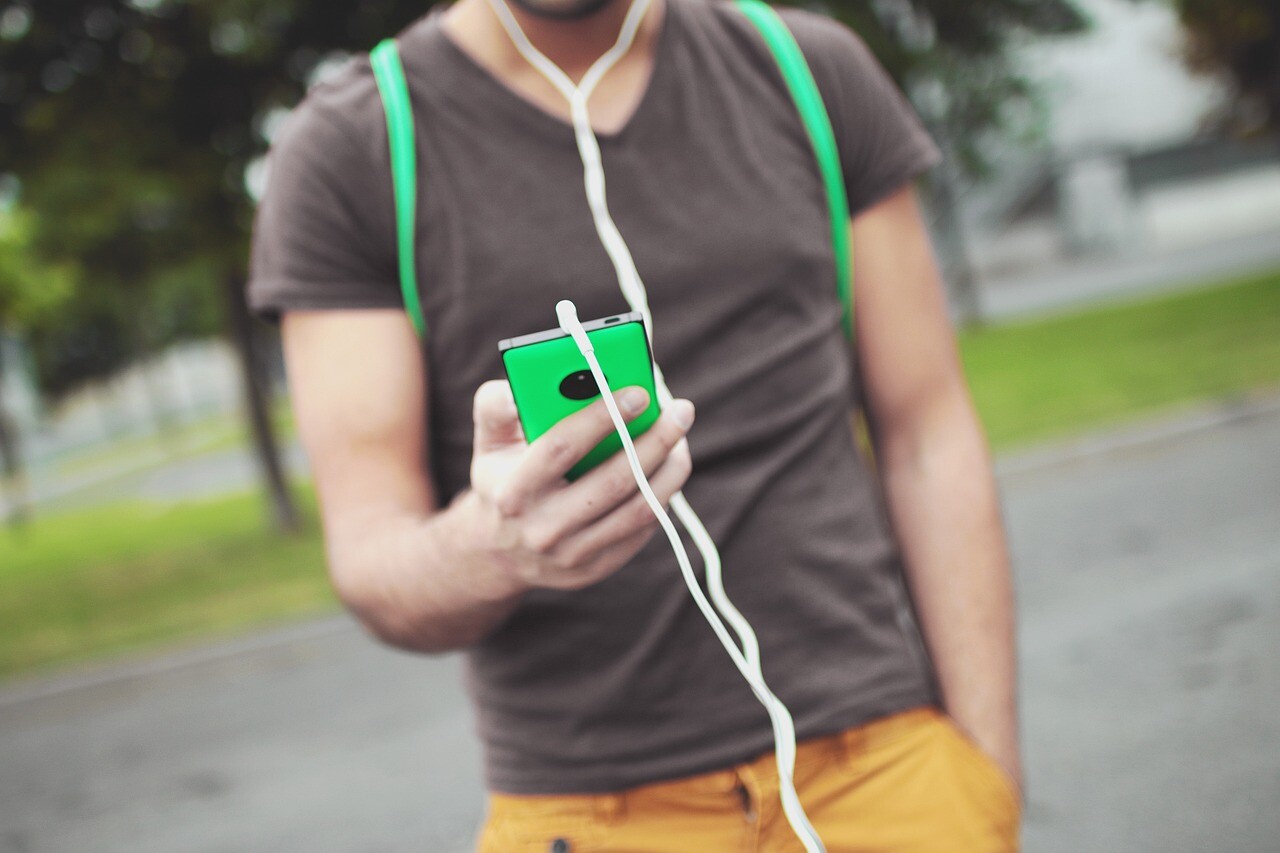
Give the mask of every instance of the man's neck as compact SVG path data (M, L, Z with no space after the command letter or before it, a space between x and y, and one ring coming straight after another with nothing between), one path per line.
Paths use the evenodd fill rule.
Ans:
M588 17L577 19L557 19L536 15L510 2L508 7L531 43L577 83L591 65L616 42L624 20L633 0L611 0L606 5ZM446 25L457 40L501 67L518 68L526 65L526 60L521 56L487 0L457 0L446 14ZM650 6L637 32L630 52L641 55L653 53L665 10L665 0L650 0Z

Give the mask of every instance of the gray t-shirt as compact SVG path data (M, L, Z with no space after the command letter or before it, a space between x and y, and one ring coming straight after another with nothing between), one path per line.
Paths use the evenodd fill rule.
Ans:
M699 416L688 438L695 467L683 492L720 548L727 592L760 633L766 679L793 713L801 738L826 734L937 699L904 592L899 549L885 520L878 483L854 445L849 419L857 398L850 346L842 334L824 192L805 131L763 38L736 8L718 0L668 0L653 75L635 114L620 131L600 137L611 211L645 281L654 320L654 354L674 394L694 400ZM503 377L498 340L556 326L554 303L572 297L584 320L629 310L591 221L571 126L516 94L462 52L443 31L438 7L400 34L419 142L418 272L426 320L431 474L444 502L469 485L473 394L482 381ZM693 605L665 536L658 535L619 573L583 591L534 591L497 630L466 653L491 789L513 793L604 792L724 767L771 750L768 718ZM273 320L285 309L400 307L386 129L368 60L362 56L306 96L273 148L268 186L256 223L249 296L254 311ZM860 39L846 27L814 13L784 8L783 14L813 69L837 135L852 213L858 213L936 163L940 156L915 115Z

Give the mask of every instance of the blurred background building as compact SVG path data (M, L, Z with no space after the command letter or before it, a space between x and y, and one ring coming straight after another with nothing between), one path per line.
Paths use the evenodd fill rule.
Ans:
M985 279L1028 273L1086 255L1158 254L1205 247L1243 237L1260 237L1280 247L1280 139L1269 133L1243 139L1224 126L1231 95L1228 80L1191 74L1180 55L1186 37L1174 11L1165 4L1113 0L1079 0L1094 27L1086 33L1037 39L1019 50L1019 65L1040 85L1045 105L1045 139L1031 146L1005 141L993 178L965 193L963 209L979 274ZM1224 255L1223 266L1237 263Z

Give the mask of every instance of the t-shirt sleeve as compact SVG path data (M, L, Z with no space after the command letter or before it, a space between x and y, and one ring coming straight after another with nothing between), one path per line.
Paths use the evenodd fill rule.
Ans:
M293 309L380 308L403 307L396 268L394 203L387 160L385 131L360 134L340 115L307 98L293 111L268 154L266 189L255 216L247 293L250 310L268 322L278 322L282 311Z
M812 12L791 8L778 10L795 37L810 66L826 106L840 152L851 216L863 211L942 161L941 153L903 93L864 42L852 29L838 21Z

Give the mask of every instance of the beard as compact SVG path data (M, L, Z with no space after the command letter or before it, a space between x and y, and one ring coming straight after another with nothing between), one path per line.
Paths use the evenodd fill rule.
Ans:
M519 8L533 15L544 18L559 20L575 20L588 17L616 0L510 0Z

